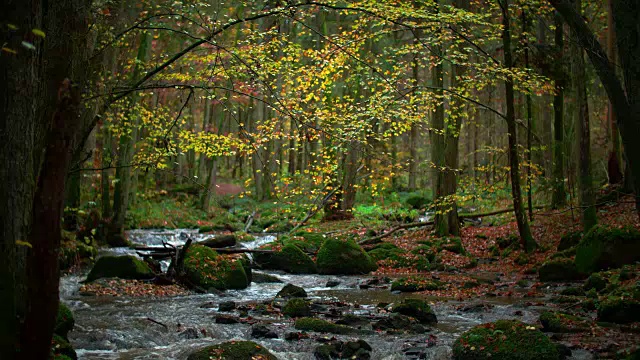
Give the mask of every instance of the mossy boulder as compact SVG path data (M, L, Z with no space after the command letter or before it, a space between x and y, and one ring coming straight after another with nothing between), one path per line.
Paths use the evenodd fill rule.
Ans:
M524 360L561 360L561 355L557 347L548 337L533 326L514 320L500 320L493 323L479 325L464 333L453 344L453 360L509 360L513 359Z
M421 245L410 251L412 252L411 253L417 256L423 257L430 262L434 262L437 255L436 251L434 251L433 247L429 245Z
M308 296L307 295L306 291L302 288L292 284L287 284L276 294L276 298L305 298Z
M581 231L575 231L564 234L561 238L557 249L558 252L567 250L579 244L582 238L583 234Z
M366 274L377 269L377 265L363 249L352 240L348 240L344 241L339 239L329 238L322 245L317 255L317 265L318 271L322 274L342 274L346 275L359 274Z
M401 278L397 280L392 282L391 291L409 292L430 291L440 290L444 288L444 283L434 279L430 279L415 277L410 277L408 278Z
M317 253L324 242L326 240L326 236L322 233L313 232L305 231L297 231L289 236L283 236L281 239L284 245L290 244L298 246L302 250L307 253Z
M431 203L431 201L428 197L415 194L417 195L411 195L405 200L406 204L414 209L421 209L427 206L427 205Z
M57 334L54 334L52 339L51 350L51 357L54 359L70 359L75 360L77 359L77 355L75 351L69 342L63 337Z
M293 274L310 274L317 273L316 266L312 259L297 246L292 244L287 244L278 251L274 253L255 253L254 258L255 262L265 269L280 270Z
M587 331L590 329L589 322L584 319L568 314L558 312L544 311L540 316L539 320L543 327L543 331L558 333L570 333Z
M417 299L405 299L403 302L393 307L392 311L404 315L412 317L419 321L422 325L423 324L429 325L437 323L437 319L435 314L429 305L425 301Z
M462 244L461 238L457 237L447 237L442 239L438 242L438 246L437 248L439 252L445 250L458 254L466 254L466 250Z
M252 277L252 282L257 283L282 283L283 281L276 276L264 273L253 272Z
M183 265L186 277L192 284L206 290L213 288L218 290L235 289L244 289L250 284L244 268L246 264L241 260L232 260L227 257L221 256L216 252L205 246L196 244L190 246L185 256Z
M395 245L387 242L383 242L375 246L367 251L367 253L374 261L387 260L397 260L401 259L405 252L404 250L399 248Z
M307 317L303 317L296 320L294 325L297 330L307 331L311 331L324 333L341 334L352 334L357 332L357 330L348 326L335 324L331 322L325 320Z
M311 308L309 303L305 300L301 298L293 298L286 303L282 310L283 314L290 317L307 317L311 316Z
M640 322L640 300L630 298L626 298L614 296L611 296L601 301L598 310L598 320L600 321L624 324L634 322Z
M633 228L609 228L602 226L596 226L586 233L582 240L577 247L575 261L578 270L584 273L592 273L601 270L613 268L618 268L624 265L634 263L640 260L640 232Z
M608 285L609 284L608 280L603 277L602 274L598 273L592 273L587 279L583 287L585 291L590 291L588 290L594 289L599 292L600 291L604 290Z
M60 302L58 308L54 329L54 333L66 339L69 332L74 328L75 320L71 311L64 303Z
M546 262L538 268L538 273L540 281L547 282L575 281L584 279L586 275L578 270L573 260L565 258L558 258Z
M87 277L86 281L93 281L100 278L106 278L115 277L125 279L150 279L155 276L150 267L143 261L133 256L124 255L122 256L106 256L99 258Z
M273 360L277 360L277 357L272 354L264 347L252 341L231 341L207 347L199 350L191 354L187 357L187 360L245 360L250 359Z

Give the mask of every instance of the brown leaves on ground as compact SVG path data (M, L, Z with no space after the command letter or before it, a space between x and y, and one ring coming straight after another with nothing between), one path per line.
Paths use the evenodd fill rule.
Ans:
M155 297L161 297L185 295L189 293L187 289L177 285L166 285L162 286L138 280L112 279L82 285L79 291L81 294L95 296L127 296L140 297L144 296Z

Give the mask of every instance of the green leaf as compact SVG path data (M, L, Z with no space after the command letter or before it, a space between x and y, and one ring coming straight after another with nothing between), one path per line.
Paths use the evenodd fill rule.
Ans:
M32 33L37 36L44 38L45 38L45 32L39 29L35 28L33 30L32 28Z
M20 240L16 240L15 243L17 245L22 246L26 246L30 248L34 247L28 242Z
M36 50L36 47L31 43L26 41L22 41L21 44L24 47L30 50Z

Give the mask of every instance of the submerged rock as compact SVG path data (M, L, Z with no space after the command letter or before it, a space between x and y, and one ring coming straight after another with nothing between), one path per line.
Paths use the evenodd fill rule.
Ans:
M359 274L366 274L377 269L377 265L363 249L352 240L345 241L333 238L329 238L324 242L319 251L317 257L317 265L318 271L322 274L342 274L346 275Z
M295 320L295 325L294 325L297 330L311 331L324 333L341 334L352 334L357 332L357 330L348 326L335 324L325 320L306 317Z
M277 357L272 354L266 349L257 343L250 341L231 341L207 347L199 350L189 355L187 360L209 360L213 359L236 360L261 359L262 360L278 360Z
M306 291L302 288L292 284L287 284L276 294L276 298L305 298L308 296L307 295Z
M481 324L464 333L453 344L453 360L507 360L511 359L528 360L561 360L561 355L557 347L548 337L533 326L514 320L500 320L493 323Z
M138 280L145 279L150 279L154 277L154 274L150 267L144 262L133 256L123 255L125 256L106 256L99 258L87 277L86 281L90 282L100 278L106 278L115 277L125 279L134 279Z

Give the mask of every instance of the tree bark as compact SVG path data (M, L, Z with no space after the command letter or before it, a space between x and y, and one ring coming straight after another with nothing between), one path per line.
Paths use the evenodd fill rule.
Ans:
M521 244L524 250L531 253L537 246L537 245L531 233L522 200L519 169L519 158L517 142L517 133L514 104L514 88L512 79L509 76L505 82L506 108L506 119L508 131L508 149L510 165L510 172L514 210L520 236ZM510 19L508 6L508 0L501 1L503 30L502 36L504 51L504 66L508 69L512 68L513 64L511 48L511 40Z

